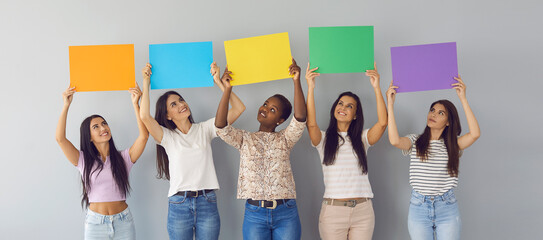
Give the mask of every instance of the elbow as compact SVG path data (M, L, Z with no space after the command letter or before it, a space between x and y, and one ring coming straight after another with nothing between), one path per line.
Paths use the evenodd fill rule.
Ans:
M474 141L478 140L480 137L480 131L477 132L472 134L472 137Z

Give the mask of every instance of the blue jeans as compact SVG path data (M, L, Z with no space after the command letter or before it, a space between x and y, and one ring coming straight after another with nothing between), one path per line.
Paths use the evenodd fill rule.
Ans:
M89 240L117 239L121 240L131 240L136 239L135 232L135 227L131 213L128 207L120 213L113 215L104 215L94 212L89 209L87 211L85 222L85 228L84 239Z
M460 239L461 221L457 201L452 189L442 195L436 196L427 196L420 194L413 190L411 200L408 216L408 228L412 240L431 240L435 239L440 240L456 240Z
M215 191L209 193L205 193L197 197L189 197L177 195L169 197L168 221L167 226L168 233L171 240L192 240L194 236L198 240L217 240L220 232L220 219L217 205L217 201Z
M243 239L248 240L297 240L301 239L301 223L299 217L295 199L290 199L283 204L279 205L274 209L265 208L252 205L246 202L245 207L245 213L243 225Z

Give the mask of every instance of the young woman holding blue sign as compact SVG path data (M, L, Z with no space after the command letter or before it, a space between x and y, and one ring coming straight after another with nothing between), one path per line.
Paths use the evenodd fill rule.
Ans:
M157 163L158 177L166 179L170 181L169 193L168 224L167 228L170 239L213 239L218 239L220 228L220 219L214 190L219 188L213 161L211 145L211 140L217 136L214 124L214 117L204 122L195 123L192 117L192 113L187 103L181 95L174 91L168 91L157 99L155 118L150 116L150 106L149 93L151 70L151 65L147 64L142 71L144 82L142 102L140 113L142 120L157 144ZM234 122L246 108L236 95L232 94L230 102L232 107L227 113L229 121ZM211 66L211 73L218 86L224 91L224 87L219 78L219 68L214 62Z
M449 239L454 240L460 239L461 221L457 202L453 190L457 186L459 169L459 160L463 150L472 145L480 137L480 131L478 123L468 103L466 96L466 86L460 77L454 78L459 82L452 84L462 104L467 120L469 132L461 136L461 125L456 108L449 100L440 100L431 104L427 117L427 123L423 133L419 135L415 134L410 134L405 137L399 137L394 114L394 104L397 87L391 83L387 92L389 137L390 143L394 146L402 150L404 155L410 155L410 183L413 188L408 215L408 227L411 238L418 240L434 239L445 240Z
M295 185L290 163L290 151L301 136L305 127L306 113L306 107L300 81L300 69L293 59L289 69L290 73L293 77L294 87L294 116L289 125L286 129L276 132L276 127L289 118L292 108L291 104L283 95L277 94L267 99L259 108L257 118L260 124L259 132L249 132L232 127L227 117L228 102L231 97L232 86L230 84L231 78L227 69L222 79L225 89L217 111L215 123L219 137L240 151L240 164L237 194L237 199L247 199L245 206L245 213L243 225L243 238L247 240L282 239L301 239L301 225L297 209Z
M321 74L314 72L319 68L309 69L309 63L306 72L306 78L308 85L308 94L307 107L308 117L307 126L312 145L317 149L322 162L325 191L319 219L319 232L322 240L335 239L344 239L371 240L375 223L375 218L372 203L373 194L368 176L367 153L368 148L378 142L387 127L387 113L384 100L380 86L380 76L377 70L367 70L366 74L370 79L376 98L378 121L370 129L364 129L364 116L361 103L358 96L351 92L342 92L331 107L330 114L330 121L326 131L322 131L317 124L314 92L315 86L315 78Z
M109 125L104 118L98 115L89 116L81 123L80 132L80 151L66 138L66 121L69 108L73 99L75 88L68 88L63 94L64 106L56 130L56 140L67 158L80 171L83 185L83 196L82 203L87 209L84 239L135 239L135 228L131 213L125 201L130 190L129 177L129 172L144 150L148 137L148 133L139 116L139 107L138 103L141 96L141 90L137 87L129 89L139 129L139 136L130 148L119 152L114 143Z

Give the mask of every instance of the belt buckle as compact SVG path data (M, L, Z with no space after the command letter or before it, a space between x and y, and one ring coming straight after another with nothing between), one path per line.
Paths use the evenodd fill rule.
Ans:
M196 193L195 197L194 195L195 198L199 196L199 191L195 191Z
M273 203L271 207L265 207L268 209L272 209L272 210L276 208L277 206L277 202L274 198L274 200L268 200L266 201L271 201ZM264 207L264 201L262 201L261 204L262 207Z
M351 206L348 207L355 207L357 204L357 200L350 200L347 202L351 203Z

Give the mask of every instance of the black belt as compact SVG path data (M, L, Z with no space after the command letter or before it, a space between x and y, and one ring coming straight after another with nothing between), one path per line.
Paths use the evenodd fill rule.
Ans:
M291 199L286 199L268 200L258 200L248 199L247 202L248 203L255 206L271 209L275 209L277 206L282 204Z
M179 191L174 195L185 196L186 193L186 197L197 197L203 195L204 195L204 191L206 194L211 192L215 190L205 189L207 190L191 191Z

